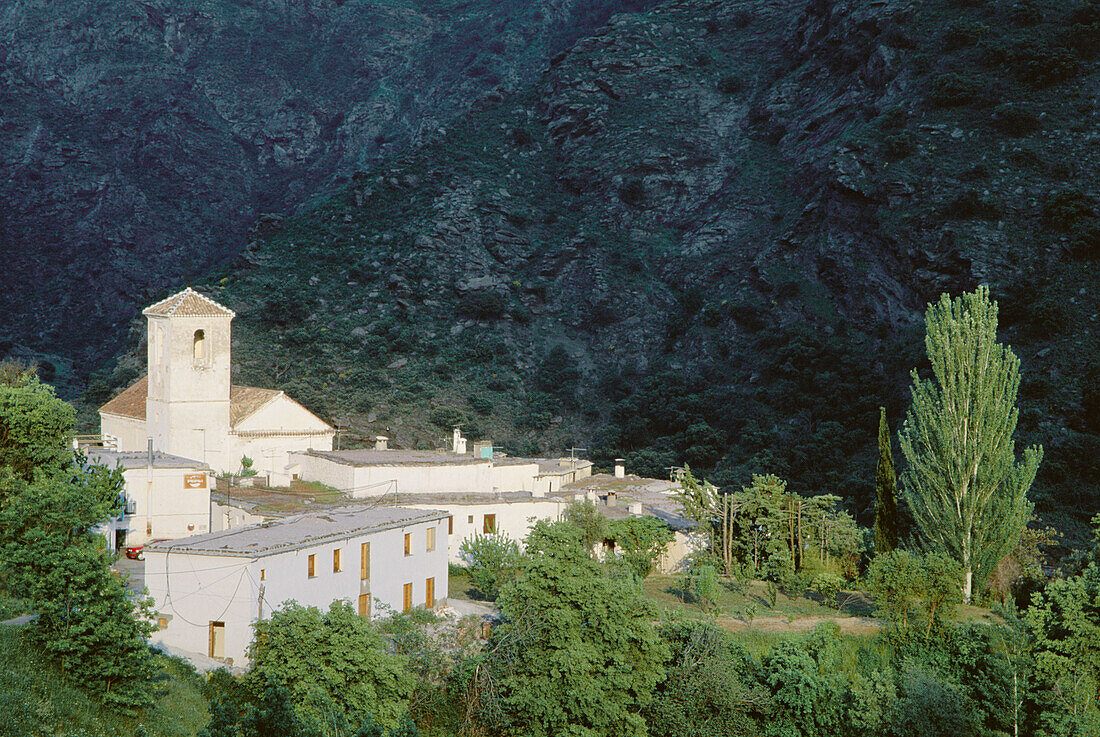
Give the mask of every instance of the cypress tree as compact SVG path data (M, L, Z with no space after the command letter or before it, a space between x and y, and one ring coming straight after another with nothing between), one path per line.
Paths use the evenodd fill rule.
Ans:
M969 603L975 586L981 585L1000 559L1016 545L1032 508L1026 497L1042 458L1042 446L1028 447L1017 463L1013 438L1018 418L1019 360L1011 349L996 342L998 304L989 299L987 286L952 300L945 294L926 311L926 346L934 378L922 379L913 371L912 403L899 438L908 465L901 478L903 495L928 546L946 553L960 563L964 575L963 597Z
M885 408L880 407L878 439L878 461L876 469L876 495L874 533L875 555L890 553L898 547L898 515L896 493L896 480L892 449L892 441L889 433Z

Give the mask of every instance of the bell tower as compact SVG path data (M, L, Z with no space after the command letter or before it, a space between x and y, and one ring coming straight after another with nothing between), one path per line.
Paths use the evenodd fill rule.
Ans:
M156 450L205 462L218 470L225 469L230 422L231 321L236 313L189 288L145 309L143 313L147 318L148 367L148 391L146 403L146 427Z

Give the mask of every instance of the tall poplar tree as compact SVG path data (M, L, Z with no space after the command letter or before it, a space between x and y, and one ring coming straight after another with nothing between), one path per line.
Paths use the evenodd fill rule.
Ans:
M875 555L890 553L898 547L898 518L896 480L893 457L892 443L888 427L885 408L880 407L878 439L878 459L875 484L876 490L874 533Z
M1026 497L1042 458L1042 446L1028 447L1017 462L1013 437L1018 418L1019 361L1011 349L996 342L998 306L984 285L953 300L945 293L926 313L926 347L934 377L922 380L913 370L912 404L900 435L900 445L908 465L902 476L902 492L928 545L952 556L963 567L963 600L970 601L975 585L981 585L1000 559L1015 547L1032 508Z

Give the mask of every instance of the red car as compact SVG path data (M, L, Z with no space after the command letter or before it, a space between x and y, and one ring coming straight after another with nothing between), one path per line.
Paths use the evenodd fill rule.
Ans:
M129 546L124 548L126 558L137 560L144 560L143 555L143 550L145 545L164 541L167 539L155 539L141 545Z

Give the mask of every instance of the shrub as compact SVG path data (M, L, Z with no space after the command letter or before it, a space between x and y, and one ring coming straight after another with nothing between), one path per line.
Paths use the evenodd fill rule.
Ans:
M645 190L643 181L639 178L630 178L623 183L619 190L619 197L621 201L630 206L637 206L641 204L644 198Z
M448 406L443 406L432 409L429 414L429 420L434 424L443 428L452 428L463 423L466 415L456 408Z
M1030 134L1039 129L1039 117L1030 106L1017 103L1007 103L998 106L994 109L991 118L994 127L1005 134L1018 137Z
M944 35L944 42L946 50L950 51L965 48L973 45L990 34L990 28L984 24L972 20L958 19L950 23Z
M719 92L729 95L734 95L743 91L745 85L742 79L736 75L729 75L722 78L718 85Z
M1037 87L1043 87L1070 79L1078 72L1079 65L1075 55L1069 49L1058 46L1052 46L1043 41L1036 43L1021 41L1013 45L1008 54L1008 63L1013 73L1019 81Z
M995 219L999 214L999 210L995 204L981 197L976 190L968 188L957 195L945 206L943 213L945 217L956 219Z
M692 571L689 575L688 587L694 597L704 611L710 611L716 607L716 601L719 589L719 579L716 567L712 565L703 565Z
M910 131L901 131L883 138L883 153L888 159L895 160L903 159L911 153L916 143L916 137Z
M1043 216L1050 226L1063 232L1067 232L1084 221L1095 216L1093 208L1094 199L1077 188L1069 187L1052 192L1048 197L1044 205Z
M467 567L471 583L487 600L495 600L504 584L514 579L521 559L521 555L518 544L505 534L496 534L486 535L476 534L463 540L460 547L459 555Z
M1069 234L1069 247L1071 255L1076 258L1084 260L1095 260L1100 258L1100 221L1096 218L1090 218L1085 221L1074 225Z
M963 105L973 102L977 99L981 85L977 80L952 72L935 76L931 83L930 98L933 104L938 107L951 107Z
M491 319L499 317L503 312L505 307L504 300L499 294L485 290L476 290L464 294L460 300L457 308L459 313L465 315L479 319Z
M837 575L827 572L822 572L817 575L812 583L811 588L821 596L824 603L831 608L838 608L838 603L839 595L844 584L844 579Z
M492 397L486 393L482 392L476 392L468 395L467 400L472 410L481 415L488 415L492 412L494 405Z

